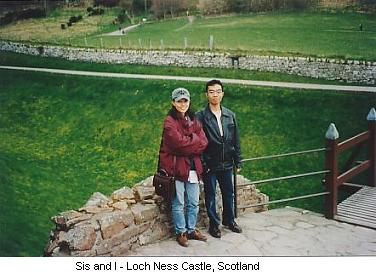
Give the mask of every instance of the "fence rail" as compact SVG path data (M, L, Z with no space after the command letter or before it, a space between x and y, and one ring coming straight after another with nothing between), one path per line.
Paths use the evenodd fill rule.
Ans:
M256 181L248 182L250 183L237 184L236 179L236 169L235 167L233 172L234 178L234 204L235 218L238 214L237 197L237 189L240 188L251 185L256 185L264 183L272 182L291 179L316 175L321 174L325 174L329 172L328 170L318 171L305 173L273 178L265 179ZM290 156L303 155L315 153L328 150L325 148L318 148L316 149L306 150L302 151L292 152L274 155L265 156L253 158L244 159L240 162L250 162L260 160L272 159ZM329 194L329 192L325 192L321 193L294 197L279 200L271 201L267 203L253 205L251 206L241 207L241 209L258 206L289 201L301 199Z
M326 138L326 148L321 148L260 157L244 159L242 162L251 162L255 161L307 154L318 152L325 151L325 170L266 179L249 182L238 185L236 181L236 170L234 167L234 201L235 217L237 217L238 206L237 205L237 188L241 188L246 186L291 179L316 175L321 174L325 174L325 178L323 181L325 185L326 191L324 192L282 199L261 203L239 207L239 209L243 209L296 200L321 196L325 196L325 207L324 209L326 218L333 219L337 211L337 205L338 187L345 186L358 188L363 186L358 184L350 183L348 181L355 176L370 168L369 185L376 187L376 111L373 107L367 116L368 124L368 130L342 142L338 143L339 134L334 124L330 124L325 136ZM338 158L340 154L352 147L356 147L345 164L346 169L350 166L358 155L362 146L368 144L368 159L363 161L354 161L357 165L339 174L338 167Z
M267 159L271 159L283 157L296 155L300 155L312 153L317 152L324 151L327 149L325 148L320 148L316 149L308 150L303 151L293 152L281 154L265 156L253 158L250 158L241 160L241 162L246 162L260 160Z

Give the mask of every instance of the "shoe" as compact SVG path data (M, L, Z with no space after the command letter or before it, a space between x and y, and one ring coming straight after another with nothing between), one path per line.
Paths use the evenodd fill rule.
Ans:
M227 227L233 232L238 233L242 233L242 228L234 221Z
M188 239L203 241L207 241L207 237L200 232L199 230L195 230L188 234Z
M210 235L216 238L221 238L221 232L218 227L219 226L211 226L210 225L209 230Z
M188 247L188 241L186 232L182 233L177 234L177 238L176 239L179 244L184 247Z

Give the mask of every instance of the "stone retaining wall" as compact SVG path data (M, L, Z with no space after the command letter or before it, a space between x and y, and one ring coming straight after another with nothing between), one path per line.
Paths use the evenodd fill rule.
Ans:
M171 221L170 210L163 201L162 197L155 195L151 176L131 188L125 187L117 190L108 197L100 193L94 193L82 208L63 212L51 218L57 227L51 232L49 241L43 253L47 256L125 256L134 248L168 238L174 235ZM238 190L238 202L239 206L268 202L268 197L260 192L253 184ZM201 184L200 201L200 208L198 222L198 227L208 227L208 220L204 204L202 185ZM257 212L267 210L267 206L259 206L241 210L240 215L244 212ZM243 184L250 181L238 175L236 183ZM218 189L217 193L218 211L222 209L221 200Z
M204 52L164 51L126 50L122 50L79 48L56 46L42 46L0 41L0 50L27 54L32 55L39 55L49 57L58 57L71 60L78 60L105 63L125 63L147 65L154 65L194 67L232 68L233 67L249 70L279 72L309 77L343 81L351 83L376 84L376 61L343 60L322 58L300 57L289 57L267 56L250 55L242 56L233 56L224 53Z

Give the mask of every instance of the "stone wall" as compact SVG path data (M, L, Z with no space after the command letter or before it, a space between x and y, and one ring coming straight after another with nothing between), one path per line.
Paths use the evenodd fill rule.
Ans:
M121 256L128 255L134 248L168 238L174 235L170 214L170 210L163 201L162 197L155 195L151 176L131 188L125 187L115 191L108 197L98 192L93 194L83 207L76 210L70 210L59 214L51 218L57 227L51 232L49 241L43 253L47 256ZM268 202L268 197L260 192L253 184L239 189L237 194L239 206ZM200 208L198 222L198 227L208 227L208 220L204 204L203 188L200 184ZM239 210L239 214L246 212L257 212L267 210L267 206L259 206L246 209ZM237 179L237 184L245 184L250 182L238 174ZM221 200L218 189L217 193L218 211L222 209Z
M121 50L81 48L77 48L56 46L42 46L0 41L0 50L35 55L50 57L57 57L72 60L77 60L104 63L127 63L131 64L196 67L230 68L234 67L249 70L278 72L292 74L302 76L332 80L337 80L350 83L376 84L376 61L366 61L335 59L299 57L260 56L256 55L234 56L225 53L203 52L163 51Z

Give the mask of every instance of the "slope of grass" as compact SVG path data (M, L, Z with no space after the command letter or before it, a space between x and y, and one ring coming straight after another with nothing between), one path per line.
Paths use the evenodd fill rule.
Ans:
M119 28L111 23L116 15L116 11L108 10L104 16L89 18L85 17L83 21L66 30L60 30L60 23L67 22L68 16L57 13L45 19L24 21L0 28L0 38L9 40L32 41L37 41L55 44L70 44L77 46L101 47L102 43L104 48L129 48L158 49L162 46L167 49L185 49L184 41L187 40L187 50L208 50L209 35L214 35L214 46L216 50L238 53L247 53L269 55L295 55L376 60L375 46L376 42L376 21L374 16L352 12L339 13L319 12L269 13L216 17L198 17L191 23L185 18L153 22L144 24L125 35L119 36L100 36L103 34ZM363 31L359 31L360 22L363 26Z
M108 195L113 191L123 186L130 186L152 174L155 168L163 120L170 106L170 93L176 86L185 86L191 91L194 107L199 108L206 104L202 92L204 84L181 82L126 80L103 78L79 77L0 70L0 180L2 192L0 196L0 256L40 256L52 225L49 218L59 212L80 207L92 193L98 191ZM245 158L322 147L324 143L324 135L329 123L335 122L342 139L353 135L366 129L367 124L365 118L370 108L376 106L376 97L372 94L348 94L307 90L296 90L238 86L227 86L224 104L236 112L239 120L243 153ZM322 153L307 157L301 156L288 159L245 164L242 174L252 180L323 169ZM321 191L321 176L282 183L273 183L260 186L261 191L267 193L271 199L282 198ZM322 198L290 203L295 206L320 211L322 207Z

